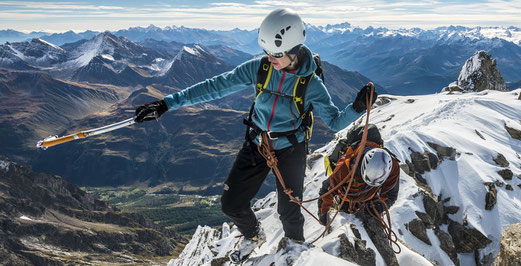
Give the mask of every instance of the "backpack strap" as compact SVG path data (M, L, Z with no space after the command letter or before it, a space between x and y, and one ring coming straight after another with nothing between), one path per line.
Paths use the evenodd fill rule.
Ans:
M257 73L256 96L255 94L254 103L259 95L265 90L269 82L273 70L273 66L269 61L267 56L263 56L265 57L262 57L260 66Z

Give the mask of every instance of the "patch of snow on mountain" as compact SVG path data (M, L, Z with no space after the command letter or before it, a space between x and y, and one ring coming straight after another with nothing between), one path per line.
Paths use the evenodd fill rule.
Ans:
M108 54L101 54L101 57L110 61L115 61L112 55Z
M185 46L184 45L182 49L186 52L193 55L197 56L201 54L200 53L197 49L198 47L200 50L200 47L196 45L195 44L195 49L190 47Z
M411 151L437 153L427 142L456 149L457 155L453 160L446 158L436 168L423 175L435 196L451 199L446 204L461 208L454 214L448 214L451 220L461 223L466 220L469 226L478 230L493 242L481 250L481 256L491 253L496 256L499 250L501 231L511 224L521 222L521 189L511 191L498 186L497 202L493 210L485 210L486 182L501 181L517 188L517 180L505 180L496 172L502 169L493 160L500 152L510 163L510 169L517 177L521 172L520 158L521 150L520 141L510 137L503 125L521 130L520 112L521 105L517 99L518 90L509 92L489 91L465 93L443 93L420 96L386 96L392 98L391 102L372 109L370 121L380 128L386 147L396 155L401 162L411 161ZM397 233L402 252L396 256L400 265L432 265L431 261L441 265L455 265L440 247L440 242L432 229L426 229L432 245L428 245L415 237L405 226L416 217L415 211L425 212L417 181L401 170L400 189L397 201L390 209L393 230ZM332 232L315 242L314 246L301 252L295 265L350 265L340 258L339 235L344 234L353 242L350 224L355 224L367 246L376 252L376 265L384 265L383 259L368 236L360 220L351 214L340 213L332 224ZM227 256L236 246L239 233L234 225L231 229L224 223L222 232L206 227L204 234L196 232L187 247L188 251L180 255L178 259L171 260L169 265L210 265L214 259L223 265L230 265ZM284 233L277 212L277 195L273 192L254 203L253 208L267 236L267 242L258 248L243 265L269 265L285 255L276 249ZM323 157L332 152L339 138L345 136L348 130L365 121L365 114L347 128L338 133L333 141L313 153L305 179L304 200L316 197L322 182L326 177L323 164ZM305 239L310 242L319 236L325 228L304 212L305 219ZM461 265L474 265L473 254L459 254ZM316 201L303 204L312 213L317 213L318 209ZM447 233L448 225L441 225L440 229Z
M11 163L7 161L0 160L0 169L4 170L6 173L9 169L9 167Z
M484 37L492 39L493 38L498 38L515 43L519 45L521 45L521 29L515 28L510 28L506 29L501 27L495 27L491 28L483 28L481 29L481 33Z
M7 46L13 51L15 56L16 56L22 60L26 61L26 56L20 51L16 49L10 44Z
M77 67L81 67L86 65L96 56L103 52L107 54L113 54L113 47L103 47L102 45L104 42L104 34L100 34L92 40L84 43L77 49L76 48L77 54L72 56L78 57L72 63Z
M66 51L60 47L53 44L42 39L38 38L39 41L56 49L57 50L58 50L65 53Z

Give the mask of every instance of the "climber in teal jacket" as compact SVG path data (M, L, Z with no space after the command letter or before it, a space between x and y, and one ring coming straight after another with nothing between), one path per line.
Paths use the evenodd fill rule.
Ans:
M181 91L164 97L168 110L174 110L183 106L187 106L222 98L226 96L244 89L249 88L257 82L257 73L260 65L261 57L246 62L240 65L233 70L196 84ZM262 131L285 132L299 128L301 120L296 120L294 115L298 113L295 105L290 99L262 92L256 100L254 112L253 121ZM334 105L326 88L319 77L315 75L311 80L306 91L306 111L312 103L313 110L326 124L331 130L338 131L344 128L360 116L349 104L342 112ZM302 63L295 73L283 71L273 71L266 90L275 91L288 95L292 95L296 80L299 76L305 77L313 73L317 67L311 52L306 46L302 44L301 48L307 58ZM291 146L287 138L279 138L273 141L273 148L277 150ZM304 141L306 134L302 131L296 132L298 142Z
M270 144L278 159L278 167L287 186L294 191L293 196L302 199L303 183L305 172L307 148L307 135L305 130L299 130L303 121L294 98L285 96L295 96L297 78L309 77L317 69L317 65L309 48L304 45L305 35L304 24L296 13L288 9L276 9L265 18L260 27L258 41L267 56L250 60L232 70L191 86L181 91L165 96L162 100L144 104L136 109L136 123L156 119L166 111L218 99L252 86L256 88L262 62L268 62L270 74L265 88L256 98L250 121L251 130L257 132L268 132L273 134L289 132L278 137L270 138ZM259 134L249 134L255 137L246 140L236 159L224 186L224 191L221 200L223 212L232 219L244 237L236 252L229 256L235 262L243 260L251 251L253 246L263 240L263 230L250 207L250 201L253 199L270 170L254 145L259 145ZM311 105L314 113L318 114L328 127L335 131L343 129L356 119L366 108L366 96L371 91L366 85L358 94L354 102L341 111L334 105L328 92L321 79L317 75L312 75L305 90L304 99L304 110L310 110ZM290 202L277 179L278 203L278 210L286 237L299 241L304 241L303 228L304 219L300 211L300 205Z

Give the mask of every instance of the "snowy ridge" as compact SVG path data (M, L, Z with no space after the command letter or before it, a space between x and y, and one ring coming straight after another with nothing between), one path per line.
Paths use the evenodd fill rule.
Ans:
M521 222L521 179L521 141L511 137L504 126L521 131L521 101L517 100L521 90L508 92L489 91L466 93L442 93L420 96L398 96L382 95L391 101L372 110L370 121L380 128L386 145L402 162L411 161L411 151L437 153L427 142L457 149L454 160L445 158L435 169L422 175L436 197L450 198L447 204L460 207L456 214L448 214L451 220L461 223L465 220L471 228L475 228L493 242L479 251L480 258L490 253L495 257L499 250L501 231L511 224ZM455 265L440 247L440 242L432 229L426 229L432 245L428 245L417 238L406 228L406 224L417 218L415 211L426 212L418 192L422 191L416 180L401 170L399 200L391 207L392 228L397 233L402 251L397 257L399 265L431 265L433 261L439 265ZM331 233L316 242L313 247L302 251L294 265L351 265L338 257L340 253L339 235L344 234L353 243L353 234L350 224L356 225L363 240L367 241L367 246L376 252L376 265L385 265L382 258L369 238L360 220L352 215L341 213L333 223ZM199 227L187 247L191 251L183 252L178 259L171 260L168 265L211 265L212 259L229 266L226 256L238 241L236 228L224 224L222 232L206 227ZM286 265L283 258L288 255L277 251L277 244L284 234L276 210L276 196L274 192L257 201L253 207L267 236L267 242L255 251L245 265ZM365 115L337 134L334 140L311 155L305 181L304 199L316 197L322 182L326 178L322 158L331 152L339 138L345 136L347 130L365 121ZM513 186L512 190L497 186L497 204L490 210L485 210L485 198L488 188L484 182L499 182ZM305 238L311 242L323 231L323 227L305 213ZM514 176L511 180L503 179L497 172L504 168L493 162L499 152L504 155ZM460 253L458 257L461 265L475 265L474 253ZM313 213L317 212L317 202L303 204ZM447 232L447 225L441 225L440 230Z

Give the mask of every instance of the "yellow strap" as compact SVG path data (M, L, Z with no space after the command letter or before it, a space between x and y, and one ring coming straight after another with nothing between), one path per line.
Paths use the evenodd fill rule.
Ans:
M263 66L263 70L265 71L268 70L268 74L264 83L265 84L258 83L257 85L257 89L261 88L260 89L260 91L257 95L257 92L256 95L254 99L254 103L255 102L257 98L266 88L270 80L272 73L273 67L271 63L270 62L269 69L266 69L267 65L268 64L264 64Z
M305 84L306 80L306 78L304 77L299 77L295 83L293 93L293 101L300 117L303 118L302 116L306 113L302 114L301 115L298 105L300 102L303 104L302 97L297 97L296 92L296 90L299 84ZM310 83L312 79L315 74L315 72L313 72L311 77L310 77L309 81Z

